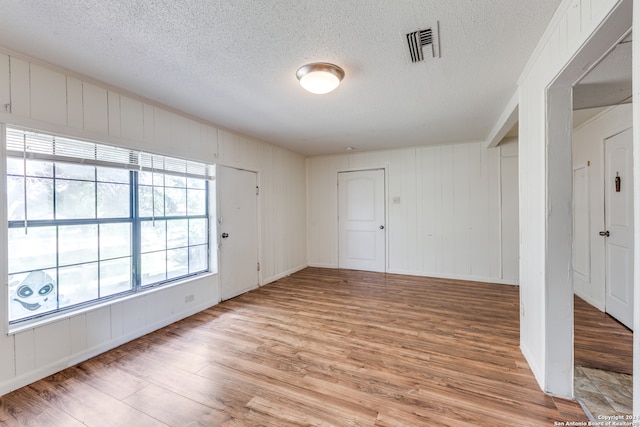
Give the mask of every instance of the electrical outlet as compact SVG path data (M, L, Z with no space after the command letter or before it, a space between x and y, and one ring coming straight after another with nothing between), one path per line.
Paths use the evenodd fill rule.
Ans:
M188 303L194 301L194 295L192 294L185 296L185 303Z

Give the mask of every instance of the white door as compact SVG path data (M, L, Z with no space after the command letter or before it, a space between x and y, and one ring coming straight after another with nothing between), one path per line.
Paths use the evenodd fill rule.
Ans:
M258 287L259 282L258 271L258 238L257 215L257 173L227 167L217 166L216 174L219 216L218 220L220 267L221 299L226 300Z
M605 140L605 231L599 234L604 234L606 251L606 298L605 303L606 311L629 328L633 329L633 259L634 235L633 219L632 128Z
M384 186L385 174L383 169L338 173L339 213L339 268L385 272L385 191Z

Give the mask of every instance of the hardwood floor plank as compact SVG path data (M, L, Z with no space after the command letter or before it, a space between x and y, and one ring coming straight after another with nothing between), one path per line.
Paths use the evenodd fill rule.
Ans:
M560 412L564 417L565 420L583 420L585 415L584 411L578 402L574 400L570 400L553 397L553 401Z
M125 424L143 427L159 427L167 425L137 410L81 381L71 376L65 379L63 375L57 374L51 377L37 382L29 386L43 399L71 416L85 425L93 427L108 427Z
M123 400L123 402L140 411L171 426L218 426L230 420L231 416L223 410L215 409L197 402L181 395L152 384L139 391Z
M1 397L0 398L0 425L7 426L26 426L39 427L43 426L60 427L80 427L85 425L40 397L35 390L25 387Z
M166 365L161 361L142 355L133 355L119 360L118 364L121 368L139 376L151 383L185 397L203 405L222 411L246 405L252 396L231 382L223 381L219 378L206 378L201 375Z
M281 420L280 425L290 424L297 425L328 426L355 426L369 427L374 425L377 413L370 419L362 419L358 417L350 417L348 413L333 411L326 407L316 407L310 408L303 405L297 405L294 407L288 402L269 400L259 397L255 397L249 402L248 407L257 412L267 414L274 418Z
M354 402L350 399L336 398L333 394L324 393L311 387L305 377L244 360L238 361L231 357L223 357L200 372L204 377L220 380L234 384L256 396L264 397L276 402L287 402L292 407L299 408L304 407L313 413L326 412L327 416L334 413L341 417L356 420L360 424L362 420L371 420L371 426L378 412L368 406L364 406L359 402Z
M574 353L575 365L633 375L633 332L607 314L590 305L576 295L574 299Z
M149 383L134 375L129 374L121 369L115 364L107 365L102 363L99 359L95 358L74 367L68 369L67 372L76 379L85 383L116 399L121 400L134 393L146 387Z
M312 425L317 426L546 426L558 421L586 421L586 416L573 404L542 394L519 349L519 292L512 286L344 270L309 268L213 307L6 396L0 397L0 420L26 425L44 417L97 425L141 425L278 426ZM596 339L597 332L586 332L585 347ZM584 326L587 330L598 327L591 318Z
M477 427L478 425L474 422L467 421L450 417L446 412L442 412L435 410L426 413L421 411L408 411L391 407L381 411L375 424L375 427L405 427L428 426L469 427Z

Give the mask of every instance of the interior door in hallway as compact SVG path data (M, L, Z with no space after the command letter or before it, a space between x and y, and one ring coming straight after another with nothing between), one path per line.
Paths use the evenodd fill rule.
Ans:
M339 201L338 205L339 241L339 268L382 272L386 271L385 248L385 171L381 169L338 173L338 187Z
M216 176L218 195L219 216L220 270L221 300L227 300L259 286L258 265L257 173L228 167L217 166Z
M633 330L633 255L634 251L633 200L633 178L632 171L633 167L632 150L632 128L605 140L605 223L606 229L600 233L606 239L605 244L606 296L605 303L606 311L629 328Z

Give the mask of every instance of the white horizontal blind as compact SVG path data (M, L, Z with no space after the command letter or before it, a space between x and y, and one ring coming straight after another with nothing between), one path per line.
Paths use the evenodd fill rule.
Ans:
M153 154L142 152L138 152L137 166L143 170L163 171L165 173L183 176L200 177L205 177L208 179L212 179L211 167L206 164Z
M175 175L214 180L213 166L207 164L133 150L32 131L6 127L6 141L7 155L16 157L40 160L90 164L101 166L160 172Z

